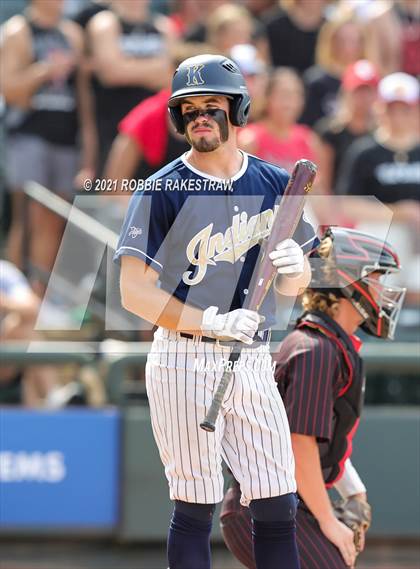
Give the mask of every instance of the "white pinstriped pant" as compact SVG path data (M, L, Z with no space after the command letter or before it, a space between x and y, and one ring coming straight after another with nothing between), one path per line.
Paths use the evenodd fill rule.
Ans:
M153 431L170 489L170 498L195 503L218 503L223 497L222 456L241 486L243 503L248 504L250 500L276 496L296 491L293 456L287 416L273 376L269 346L264 344L256 348L244 348L223 402L214 433L203 431L199 425L210 406L213 393L222 375L221 360L229 358L230 348L214 343L207 343L181 337L179 333L158 327L146 365L146 385L150 408Z

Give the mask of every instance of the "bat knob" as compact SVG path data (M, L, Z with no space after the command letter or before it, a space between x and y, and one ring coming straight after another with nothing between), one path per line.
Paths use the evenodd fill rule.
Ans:
M204 430L208 432L214 432L215 430L215 426L214 424L207 421L202 421L204 422L200 423L200 427Z

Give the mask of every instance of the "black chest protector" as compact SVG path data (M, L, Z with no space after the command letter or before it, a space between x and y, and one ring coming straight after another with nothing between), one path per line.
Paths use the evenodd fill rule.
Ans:
M356 350L352 340L334 320L322 312L315 311L306 313L299 319L296 327L299 329L310 328L328 337L334 344L338 351L342 365L341 374L345 379L344 386L341 382L337 395L335 393L332 439L326 442L318 442L324 479L326 486L330 487L341 478L343 472L346 459L350 457L352 452L352 441L359 423L363 402L365 386L365 378L362 360Z

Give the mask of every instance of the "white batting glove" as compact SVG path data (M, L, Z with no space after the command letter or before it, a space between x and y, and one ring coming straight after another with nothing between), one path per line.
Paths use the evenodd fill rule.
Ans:
M258 329L259 324L265 320L265 316L260 316L257 312L245 309L239 309L223 314L217 314L219 307L211 306L204 311L201 327L204 335L226 341L238 340L249 345L253 343L253 339Z
M302 248L292 239L287 239L277 244L275 249L269 255L273 265L277 269L277 273L282 275L286 274L292 277L297 277L303 274L304 270L304 254Z

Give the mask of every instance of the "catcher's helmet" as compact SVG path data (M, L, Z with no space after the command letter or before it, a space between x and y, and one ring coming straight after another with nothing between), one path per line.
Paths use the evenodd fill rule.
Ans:
M391 245L374 236L350 229L337 227L330 227L326 232L316 250L311 254L312 278L309 289L335 293L336 296L348 299L359 312L364 319L361 326L364 331L371 335L382 338L392 339L405 295L406 289L388 285L371 277L372 273L377 272L382 273L381 281L385 281L388 274L400 271L400 263L397 255ZM328 255L324 256L327 249Z
M189 58L182 62L175 71L172 83L172 93L168 103L171 118L176 129L179 133L184 134L185 128L180 107L182 100L189 96L208 95L213 94L224 95L231 98L229 118L233 125L242 127L246 125L250 106L250 99L244 78L236 64L225 56L205 54Z

